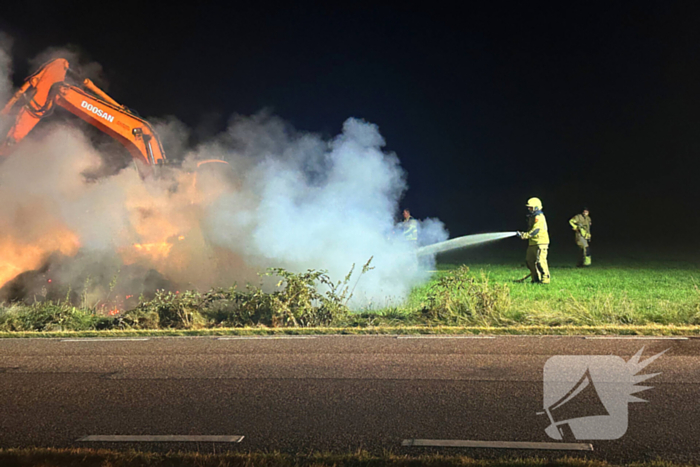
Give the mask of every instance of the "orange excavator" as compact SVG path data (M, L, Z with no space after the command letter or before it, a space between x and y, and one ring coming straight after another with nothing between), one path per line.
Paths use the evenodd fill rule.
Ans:
M67 60L60 58L48 62L26 80L24 84L14 95L0 113L0 115L15 115L14 123L4 138L0 139L0 156L7 156L15 145L28 135L38 122L51 114L56 105L66 109L78 117L113 137L126 147L134 159L142 163L140 169L143 176L149 175L155 167L162 165L166 160L161 141L149 123L133 113L130 109L118 103L88 79L83 79L79 86L66 82L66 76L73 77Z

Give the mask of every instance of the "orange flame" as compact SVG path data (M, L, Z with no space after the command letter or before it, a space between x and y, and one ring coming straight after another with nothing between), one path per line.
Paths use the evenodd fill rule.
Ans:
M204 240L197 229L200 214L199 205L207 201L196 183L197 171L193 173L183 173L178 177L179 191L164 196L157 191L149 191L146 185L129 186L125 207L129 214L129 228L116 233L117 243L122 245L117 251L125 265L143 262L161 272L167 271L171 273L187 270L190 260L191 252L202 248ZM40 267L50 254L59 252L67 256L74 256L80 247L80 237L59 222L58 226L51 224L44 234L28 239L15 235L0 232L0 287L20 274ZM197 162L197 167L207 164L228 164L220 160L207 160Z
M0 237L0 287L23 272L38 268L52 252L59 252L68 256L74 255L77 251L80 244L77 236L65 227L61 227L29 243L10 236Z

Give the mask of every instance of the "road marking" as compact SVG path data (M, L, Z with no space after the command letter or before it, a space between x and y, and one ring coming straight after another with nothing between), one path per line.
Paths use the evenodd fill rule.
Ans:
M125 341L148 341L150 338L76 338L74 339L61 339L60 342L104 342Z
M395 337L398 339L495 339L495 336L489 336L471 335L473 336L465 335L400 335Z
M679 337L657 336L585 336L584 339L593 340L688 340L688 337Z
M319 336L237 336L235 337L219 337L215 340L253 340L274 339L314 339Z
M505 449L524 449L547 450L564 450L587 451L593 451L593 445L586 443L558 443L536 442L517 442L495 441L452 440L411 439L406 439L402 441L402 446L439 447L457 447L480 448Z
M237 443L241 442L245 436L239 435L201 436L183 435L91 435L76 440L82 442L214 442Z

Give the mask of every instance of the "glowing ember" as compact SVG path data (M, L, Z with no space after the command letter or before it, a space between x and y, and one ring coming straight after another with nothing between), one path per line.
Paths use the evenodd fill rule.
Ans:
M173 245L172 243L164 242L157 242L159 243L138 244L134 244L134 248L139 251L145 252L150 256L156 259L159 258L163 258L167 257L171 250Z

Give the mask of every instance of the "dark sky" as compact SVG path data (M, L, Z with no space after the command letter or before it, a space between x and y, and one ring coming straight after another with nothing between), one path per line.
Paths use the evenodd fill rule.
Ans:
M440 217L453 235L523 228L525 202L531 195L542 198L554 238L571 243L567 219L589 205L598 241L611 243L636 240L653 244L693 241L700 236L700 221L696 207L700 161L700 3L696 2L495 2L464 2L462 7L448 7L424 1L414 8L343 1L344 7L287 1L284 6L260 2L148 2L144 3L54 2L11 2L0 9L0 29L14 38L15 84L19 86L29 71L28 60L51 46L77 45L86 58L101 63L110 95L148 117L175 116L193 128L224 128L231 114L251 114L267 107L299 129L335 136L346 118L354 116L376 123L407 171L410 188L403 202L419 217Z

